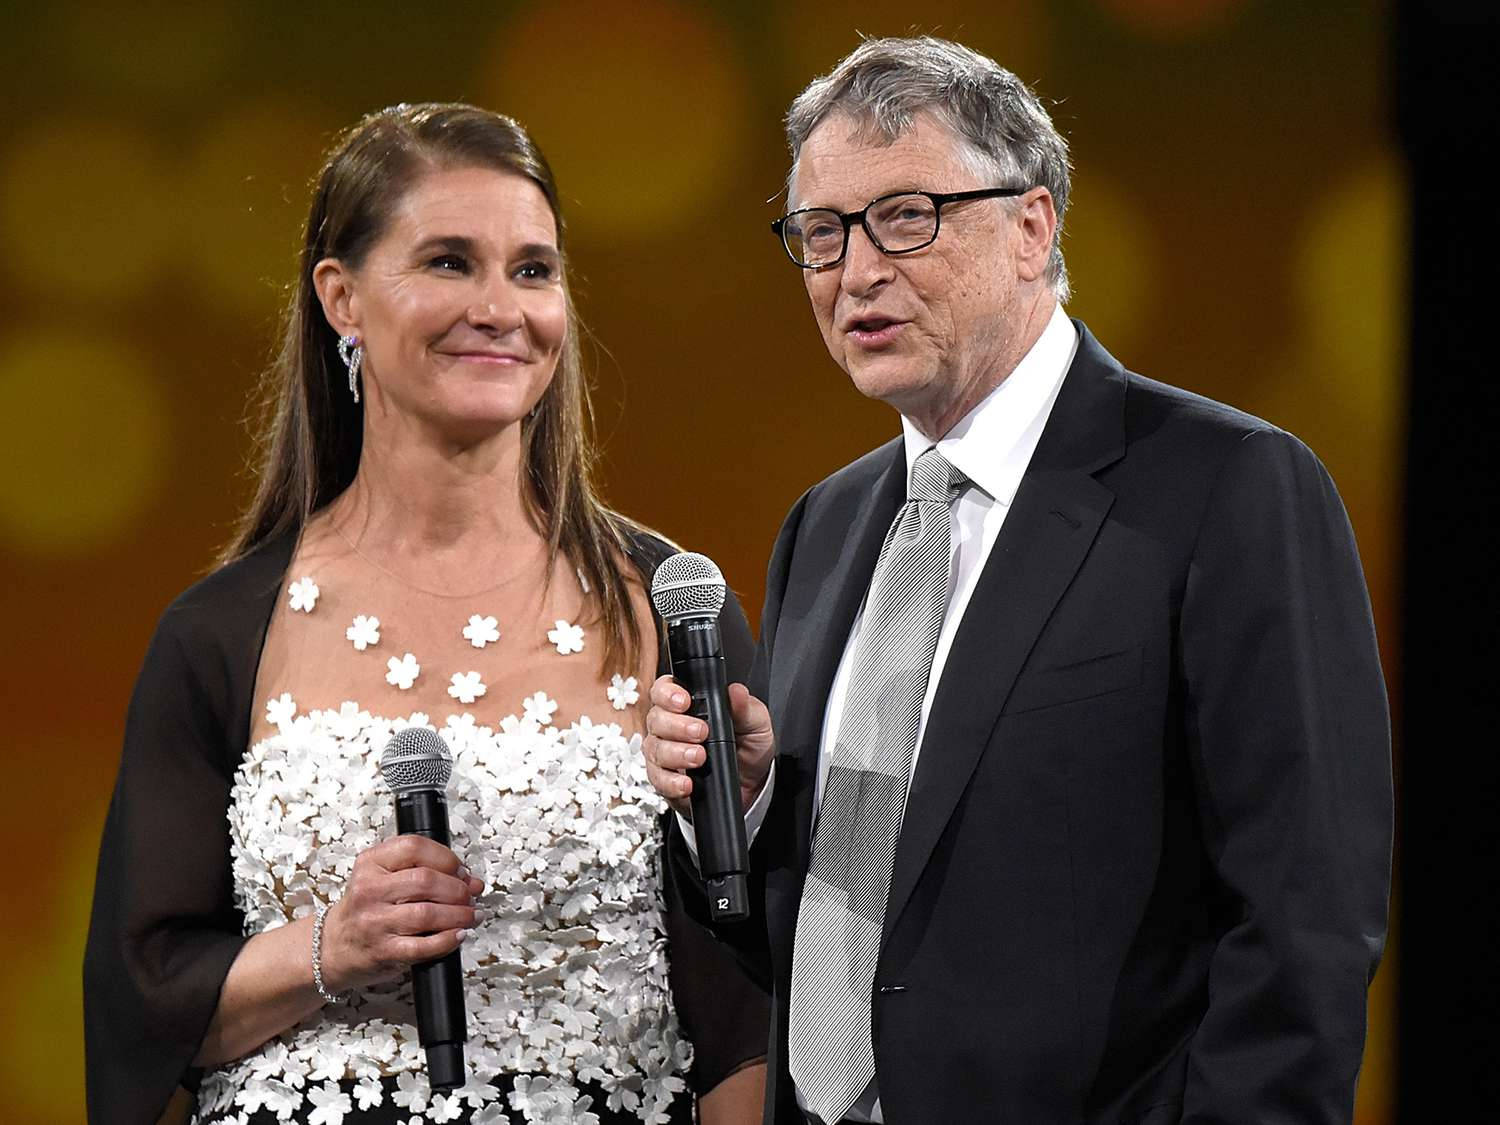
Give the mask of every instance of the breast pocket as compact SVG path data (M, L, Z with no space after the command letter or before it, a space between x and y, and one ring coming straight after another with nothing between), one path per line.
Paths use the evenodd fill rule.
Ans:
M1142 657L1140 645L1124 650L1103 654L1064 664L1024 671L1020 676L1003 710L1003 714L1015 714L1095 698L1140 685L1142 673Z

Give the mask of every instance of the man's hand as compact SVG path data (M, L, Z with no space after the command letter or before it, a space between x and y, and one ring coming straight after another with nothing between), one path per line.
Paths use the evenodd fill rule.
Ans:
M708 735L708 723L687 714L691 696L670 676L661 676L653 683L650 694L652 705L647 718L647 733L643 749L649 779L654 788L685 818L691 820L692 781L686 772L705 763L703 741ZM774 754L774 736L768 709L740 683L729 685L729 701L736 737L743 808L748 809L764 785Z

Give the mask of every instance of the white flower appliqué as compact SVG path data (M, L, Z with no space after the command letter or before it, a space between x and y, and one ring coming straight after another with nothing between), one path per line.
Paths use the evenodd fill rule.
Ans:
M624 710L638 702L640 697L637 680L634 676L623 678L618 674L614 674L610 686L606 689L606 693L615 710Z
M290 693L282 693L279 697L268 700L266 707L266 717L268 722L273 725L279 727L293 719L296 713L296 705Z
M378 644L380 637L380 621L376 616L357 615L346 631L346 637L358 651L363 651L369 646Z
M479 649L490 643L497 642L500 637L497 620L494 616L488 616L472 615L462 631L462 635L470 642L473 647Z
M582 651L584 647L584 631L582 626L572 624L559 618L555 623L555 627L547 633L548 640L555 645L559 654L565 655Z
M311 613L321 592L315 581L309 577L304 577L291 583L288 588L288 593L291 610L307 613Z
M330 1080L325 1082L321 1088L309 1087L306 1097L315 1107L308 1117L309 1125L342 1125L344 1115L352 1110L352 1103L349 1095L342 1092L336 1082Z
M534 721L541 726L546 726L550 721L552 716L558 709L558 703L548 698L544 692L539 691L533 695L523 700L523 718Z
M383 1087L374 1076L362 1076L353 1090L353 1097L361 1110L368 1110L382 1104L384 1099Z
M420 666L412 653L408 652L399 658L393 657L388 660L388 671L385 678L388 683L404 691L410 689L420 673Z
M487 689L482 680L479 672L474 671L463 673L455 673L451 678L448 694L463 703L470 704L486 693Z

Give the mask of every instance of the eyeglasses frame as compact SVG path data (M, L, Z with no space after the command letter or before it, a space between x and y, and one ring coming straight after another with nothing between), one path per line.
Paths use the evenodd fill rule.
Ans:
M998 187L946 193L912 190L892 192L876 198L857 211L842 213L827 207L801 208L772 221L771 228L790 260L801 269L816 270L827 269L841 264L847 255L851 228L857 220L874 247L887 256L898 256L924 249L934 243L940 231L942 210L946 204L991 198L1014 197L1025 194L1032 187ZM868 209L888 200L904 196L923 196L934 204L934 228L931 238L916 246L895 250L886 249L870 228L867 217ZM813 212L827 212L837 216L843 226L843 244L840 254L830 262L815 264L801 263L792 253L785 236L785 224L795 216Z

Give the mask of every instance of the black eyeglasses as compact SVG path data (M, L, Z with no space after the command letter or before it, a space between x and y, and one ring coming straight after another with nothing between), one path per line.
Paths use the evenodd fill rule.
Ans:
M941 211L946 204L980 199L1018 196L1031 189L1024 187L998 187L950 193L902 192L880 197L858 211L843 213L827 208L800 209L775 220L771 225L793 263L804 269L819 269L839 264L846 254L850 229L858 221L875 247L889 256L909 253L933 244L939 231Z

